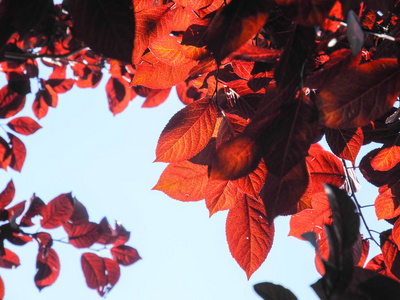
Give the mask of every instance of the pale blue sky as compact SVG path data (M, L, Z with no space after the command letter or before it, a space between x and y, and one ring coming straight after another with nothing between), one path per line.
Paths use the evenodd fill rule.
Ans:
M204 202L185 203L174 200L160 192L152 190L166 164L154 163L157 140L163 128L174 113L183 107L173 91L169 99L159 107L150 109L140 108L144 98L136 97L124 112L114 118L109 111L104 86L108 78L107 74L98 88L83 90L75 87L69 92L60 96L58 107L50 110L47 116L39 122L44 127L33 135L21 137L27 148L27 158L21 173L0 170L0 191L12 177L17 191L14 203L29 199L34 192L47 203L57 195L70 191L87 207L91 221L99 222L104 215L113 224L115 219L120 221L126 229L131 231L131 239L127 244L136 248L143 259L130 267L122 267L120 280L106 298L110 300L133 299L141 300L152 299L261 299L253 291L253 284L267 280L288 287L301 299L311 300L317 298L309 286L319 278L314 266L314 252L311 246L292 237L287 237L289 218L279 217L276 221L276 236L273 247L265 263L248 281L245 274L230 254L225 235L226 212L220 212L210 218ZM71 246L56 242L54 246L61 260L61 273L54 285L38 292L33 281L37 251L37 246L34 242L29 245L9 248L19 254L22 265L15 270L0 269L6 288L6 300L24 299L33 300L100 299L96 291L87 288L80 265L80 251ZM364 184L364 194L359 193L360 197L367 197L363 204L373 203L374 197ZM28 95L26 108L20 115L31 115L32 95ZM54 237L66 237L62 231L56 231ZM5 83L4 75L0 80L1 87ZM373 208L369 208L373 218ZM383 228L388 226L381 222ZM32 89L37 90L34 83Z

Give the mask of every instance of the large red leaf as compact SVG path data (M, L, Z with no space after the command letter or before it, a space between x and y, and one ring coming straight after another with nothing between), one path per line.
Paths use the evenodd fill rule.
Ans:
M0 118L8 118L13 116L23 109L23 108L25 104L26 97L10 90L7 85L0 89Z
M92 289L101 289L106 286L108 281L107 276L105 272L106 270L104 261L101 257L96 254L92 253L83 253L81 257L81 264L82 268L86 281L88 287Z
M35 283L39 290L41 290L45 287L52 285L58 277L60 270L60 263L59 258L57 254L54 249L50 248L40 248L37 258L37 262L36 266L37 268L37 272L35 276Z
M183 64L190 63L192 60L186 57L182 46L180 43L180 38L173 36L167 35L163 37L154 41L150 47L150 50L159 61L172 66L178 66Z
M168 88L164 89L151 89L151 90L146 97L146 99L142 105L142 107L147 108L155 107L163 103L168 97L170 93L171 89L172 88Z
M66 194L62 194L50 201L42 211L43 218L41 221L41 227L48 229L52 229L60 226L64 223L68 221L71 216L73 212L73 202L72 197L70 193Z
M127 266L132 264L141 259L136 249L126 245L120 245L118 246L112 247L110 251L114 259L121 265Z
M229 211L226 224L226 233L230 251L232 255L241 267L246 272L248 279L256 271L266 258L272 246L274 234L274 223L268 224L264 208L262 203L246 195L241 199L236 206Z
M263 161L261 161L255 170L247 175L238 179L232 182L240 189L240 190L255 198L258 196L260 191L264 184L266 178L267 172L266 166L265 165Z
M4 251L5 251L3 256L0 256L0 267L7 268L14 268L19 266L20 265L20 261L18 256L13 252L12 251L5 248Z
M290 223L290 230L289 235L302 239L302 234L312 231L316 233L317 239L321 239L322 232L325 224L330 224L332 223L330 207L326 193L320 192L321 193L314 194L312 198L312 209L306 209L298 213L291 216Z
M385 58L366 63L354 68L349 69L344 71L325 85L318 95L318 105L326 126L333 128L354 128L366 125L386 113L394 104L400 91L400 66L395 59Z
M91 222L86 222L88 223L83 223L75 225L74 224L64 227L68 234L69 243L77 248L88 248L94 244L97 241L101 234L101 229L99 225L95 223Z
M17 132L24 135L29 135L35 133L38 129L42 128L38 123L29 117L19 117L12 119L7 125L12 129Z
M400 161L400 147L395 145L392 146L387 148L383 148L371 161L371 165L374 170L379 171L387 171L391 169L397 165Z
M161 162L176 162L185 160L193 157L205 147L212 136L217 120L217 111L213 101L209 98L205 98L194 102L181 110L173 116L164 129L159 139L156 150L156 161Z
M360 149L363 144L363 132L361 128L353 129L335 129L327 128L325 133L327 142L331 149L334 154L343 159L346 159L350 161L354 164L358 153Z
M139 63L144 51L148 48L150 44L158 39L169 35L172 28L173 12L171 9L171 4L170 3L160 6L152 7L141 11L135 14L136 29L135 30L135 45L134 50L131 57L132 63L136 64Z
M188 78L191 69L198 63L194 61L176 66L169 65L160 61L150 52L147 52L143 57L141 62L136 65L136 73L131 83L132 86L138 85L142 85L150 88L159 89L163 89L171 87Z
M73 200L73 212L68 222L74 225L85 223L86 223L90 220L89 219L88 213L84 205L74 197Z
M135 21L132 0L113 1L101 0L72 0L68 2L68 11L73 19L73 26L72 28L74 36L85 42L90 48L99 53L103 54L107 57L114 58L126 62L130 62L134 45Z
M0 194L0 209L4 209L6 206L10 204L13 199L15 195L15 188L14 184L12 180L11 179L5 188Z
M255 35L256 35L266 21L269 14L269 9L272 5L272 1L258 0L249 1L243 0L232 0L228 5L223 7L216 15L208 27L206 39L207 48L212 52L215 59L219 63L227 56L244 44Z
M11 157L10 167L15 170L19 172L21 172L26 156L26 148L24 144L19 138L14 135L10 133L8 133L8 135L10 139L10 143L12 147L11 151L12 159Z
M172 198L182 201L198 201L205 198L205 191L208 180L208 175L207 166L203 165L194 164L188 161L180 162L169 164L161 175L159 180L153 189L162 191Z

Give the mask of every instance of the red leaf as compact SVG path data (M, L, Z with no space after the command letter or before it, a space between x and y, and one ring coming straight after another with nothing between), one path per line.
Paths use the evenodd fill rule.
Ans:
M150 50L159 61L172 66L177 66L188 63L192 62L192 60L186 57L182 46L180 42L180 38L173 36L167 35L160 38L153 42L150 47Z
M46 90L39 90L36 94L35 99L32 106L32 109L35 115L39 120L47 115L49 105L47 103L45 99L45 97L49 95L48 92L48 90L44 89Z
M73 19L73 26L72 28L74 36L84 41L90 48L99 53L102 53L105 57L114 58L126 62L130 62L134 43L134 33L138 30L137 26L135 30L135 21L132 0L116 1L95 0L95 2L87 0L72 0L68 2L68 11L71 15Z
M106 90L109 106L110 111L115 115L123 111L127 107L129 103L136 95L127 82L123 78L119 78L111 77L106 85Z
M12 207L7 209L8 213L8 220L12 220L13 219L15 223L15 219L20 216L23 212L25 208L25 204L26 202L25 200L17 204Z
M23 108L25 104L26 97L10 90L7 85L0 89L0 118L8 118L13 116L23 109Z
M387 267L393 275L397 277L397 279L400 279L400 253L399 249L394 240L394 238L392 234L392 230L388 230L386 231L381 233L380 237L381 241L381 248L384 260Z
M2 300L4 299L5 289L4 283L1 277L0 278L0 299Z
M97 289L98 293L102 296L106 295L113 287L118 281L120 276L120 267L118 263L116 261L109 258L103 258L103 259L105 265L105 269L107 276L107 284L103 287L98 287Z
M193 157L205 147L212 136L217 120L217 111L213 101L209 98L205 98L192 103L187 106L174 115L163 130L159 139L156 150L156 161L161 162L179 162Z
M360 149L363 144L363 132L361 128L353 129L334 129L326 128L326 138L327 142L331 149L333 153L343 159L350 160L354 165L358 153Z
M374 170L379 171L387 171L391 169L397 165L400 161L400 147L395 145L387 148L383 148L371 161L371 165Z
M75 80L73 79L50 79L46 81L46 85L49 85L56 94L63 93L64 93L70 90L73 86L75 82Z
M321 192L313 195L312 200L312 209L306 209L298 213L291 216L290 223L290 230L289 235L302 239L302 236L304 233L312 231L316 233L318 241L321 237L324 227L326 223L328 225L332 223L331 212L327 196L325 192Z
M34 225L31 220L34 217L40 214L45 207L46 206L44 202L38 197L35 196L35 194L31 197L30 201L30 205L27 211L22 218L20 224L20 226L27 227L32 226Z
M50 229L56 228L60 226L69 220L73 212L73 200L70 192L67 194L62 194L50 201L42 211L43 218L41 221L41 225L43 228Z
M170 93L171 89L172 88L169 88L165 89L154 89L147 95L146 99L142 105L142 107L151 108L151 107L155 107L163 103L168 97Z
M10 128L19 133L25 135L29 135L35 133L38 129L42 128L38 123L29 117L19 117L13 119L7 124Z
M178 0L174 2L192 10L198 10L202 8L204 8L210 5L213 1L214 0Z
M47 247L47 249L51 247L53 243L53 240L50 234L46 232L38 232L35 236L36 239L39 244L40 250L41 248L46 249ZM45 252L44 253L45 255Z
M7 268L11 269L12 268L18 267L20 265L20 261L18 256L13 252L12 251L5 248L5 250L4 248L5 253L4 255L0 257L0 267Z
M0 168L2 168L5 170L7 170L7 168L10 164L12 159L12 153L8 143L1 137L0 138Z
M97 241L101 234L101 229L99 225L95 223L90 222L86 223L82 223L77 225L72 224L64 227L68 234L69 239L69 243L77 248L88 248L94 244Z
M241 267L246 272L248 279L256 271L266 258L272 246L274 234L274 223L268 224L263 205L260 201L257 201L246 195L241 199L236 206L229 211L226 224L226 233L230 251L232 255Z
M333 128L353 128L363 126L385 114L394 104L400 91L400 68L396 59L385 58L366 63L354 68L346 70L327 83L318 95L318 105L324 120L326 126Z
M132 63L135 64L139 63L144 51L148 48L151 43L162 37L167 36L170 34L172 27L173 11L170 9L171 5L170 3L163 5L149 8L136 13L135 16L136 27L135 30L135 41L134 50L132 56Z
M136 65L136 73L131 83L132 86L140 85L156 89L163 89L171 87L188 78L190 72L193 67L197 65L197 62L194 61L177 66L172 66L157 60L157 58L150 52L143 56L142 61Z
M21 172L26 156L26 148L24 144L19 138L14 135L10 133L8 133L8 135L10 139L10 143L12 147L11 151L12 159L11 157L10 167L15 170L19 172Z
M107 276L105 273L105 264L102 258L97 255L93 253L83 253L81 257L81 264L82 268L86 281L88 288L95 289L106 286L107 282Z
M88 213L84 205L80 202L74 197L73 200L73 212L68 222L74 225L85 223L86 223L90 220L89 219Z
M169 164L161 175L159 180L153 189L158 190L163 192L172 198L182 201L198 201L205 198L205 191L208 180L208 173L207 166L195 164L187 161L180 162Z
M10 204L13 199L15 195L15 188L14 184L12 180L10 180L6 187L0 194L0 209L4 209L6 206Z
M54 249L50 248L40 248L37 257L37 262L36 266L38 270L34 278L36 286L38 287L39 291L46 287L51 285L55 282L58 277L60 270L60 263L59 258L57 254Z
M118 245L120 246L112 247L110 251L114 259L121 265L127 266L132 264L141 259L136 249L126 245Z
M219 211L230 209L232 209L243 196L244 195L242 191L238 189L237 185L233 181L227 180L213 180L209 181L206 187L205 196L206 205L210 212L210 216Z
M224 58L244 44L255 35L256 35L266 21L269 14L269 10L271 5L270 1L258 0L254 0L250 2L245 0L232 0L228 5L223 7L216 15L209 26L207 32L206 41L207 47L212 53L217 62L220 63Z
M242 191L255 198L258 196L260 191L264 184L266 178L267 172L267 170L263 161L261 161L255 170L247 175L238 179L232 182Z
M400 201L399 197L394 194L391 188L386 185L379 188L379 194L375 201L375 210L378 220L385 219L391 219L396 217L400 215Z

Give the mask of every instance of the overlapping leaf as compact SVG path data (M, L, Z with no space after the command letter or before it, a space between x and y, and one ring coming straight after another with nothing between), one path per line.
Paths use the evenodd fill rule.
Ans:
M9 205L13 199L15 195L15 188L14 184L12 180L10 180L5 188L0 194L0 209L4 209L7 205Z
M17 132L24 135L29 135L34 133L41 128L42 128L38 123L29 117L19 117L12 119L7 125L12 129Z
M50 229L58 227L69 220L73 212L73 201L70 193L68 194L62 194L58 196L49 202L46 207L42 209L42 215L43 217L41 221L41 225L43 228Z
M127 266L132 264L136 262L141 259L136 249L126 245L120 245L118 246L112 247L110 251L114 259L120 264L124 266Z
M217 119L217 113L216 108L213 102L210 98L204 98L193 103L184 108L174 115L164 129L159 139L156 150L156 161L163 162L176 162L185 160L190 158L197 154L200 150L206 146L212 135Z
M8 133L8 135L10 139L10 143L12 147L11 152L11 158L10 167L15 170L19 172L21 172L26 156L26 148L24 144L19 138L14 135L10 133Z
M36 265L37 269L37 272L35 276L35 283L38 289L41 290L45 287L52 285L58 277L60 270L60 263L59 258L57 254L54 249L50 248L40 248L37 257L37 261Z
M325 133L327 142L331 148L332 152L341 158L346 159L350 161L354 164L358 153L360 149L363 144L364 137L363 136L363 132L361 128L353 129L335 129L327 128Z
M68 233L69 243L77 248L88 248L94 244L97 241L101 234L101 229L99 225L95 223L91 222L86 222L88 223L83 223L64 227Z
M354 128L366 125L386 113L393 105L400 91L400 68L396 59L388 59L379 59L342 72L327 84L323 88L318 95L319 100L318 104L320 112L326 126L333 128Z

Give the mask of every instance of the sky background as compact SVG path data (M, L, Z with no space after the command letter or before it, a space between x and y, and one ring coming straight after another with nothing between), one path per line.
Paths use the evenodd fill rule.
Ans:
M75 197L87 207L91 221L98 222L106 215L111 225L117 219L132 235L127 244L137 249L143 259L128 267L121 267L121 279L107 296L108 300L125 299L260 299L253 290L253 285L260 282L267 281L282 285L292 290L299 299L318 299L309 286L320 278L314 267L314 251L308 243L289 236L288 217L277 217L274 245L265 262L248 281L245 273L231 256L225 237L226 212L219 212L210 218L204 201L186 203L171 199L160 191L151 191L167 164L153 163L158 137L170 118L183 107L173 90L168 100L157 108L145 109L140 107L144 99L139 97L135 98L124 112L114 117L108 109L105 87L108 77L106 73L101 83L96 89L80 89L76 87L60 96L57 109L49 109L48 115L39 122L43 128L30 136L20 136L27 148L27 157L21 173L0 170L0 189L2 191L11 177L15 182L16 195L12 205L24 200L29 200L34 192L46 203L62 193L72 192ZM58 253L61 263L61 272L56 282L39 293L34 283L36 258L38 247L36 241L20 247L6 243L6 247L18 253L22 265L14 270L0 269L6 290L5 300L25 299L32 300L100 299L96 291L87 287L80 264L80 256L83 251L56 241L53 247ZM361 204L373 204L377 190L362 181L363 189L358 194ZM382 230L388 227L384 222L375 223L374 207L364 209L373 230ZM33 116L31 109L33 98L31 93L27 98L25 109L17 116ZM60 230L52 230L53 238L66 238L66 234ZM0 87L6 84L5 77L1 74ZM36 82L32 80L32 90L37 91ZM9 120L1 120L2 128ZM372 256L377 253L376 246Z

